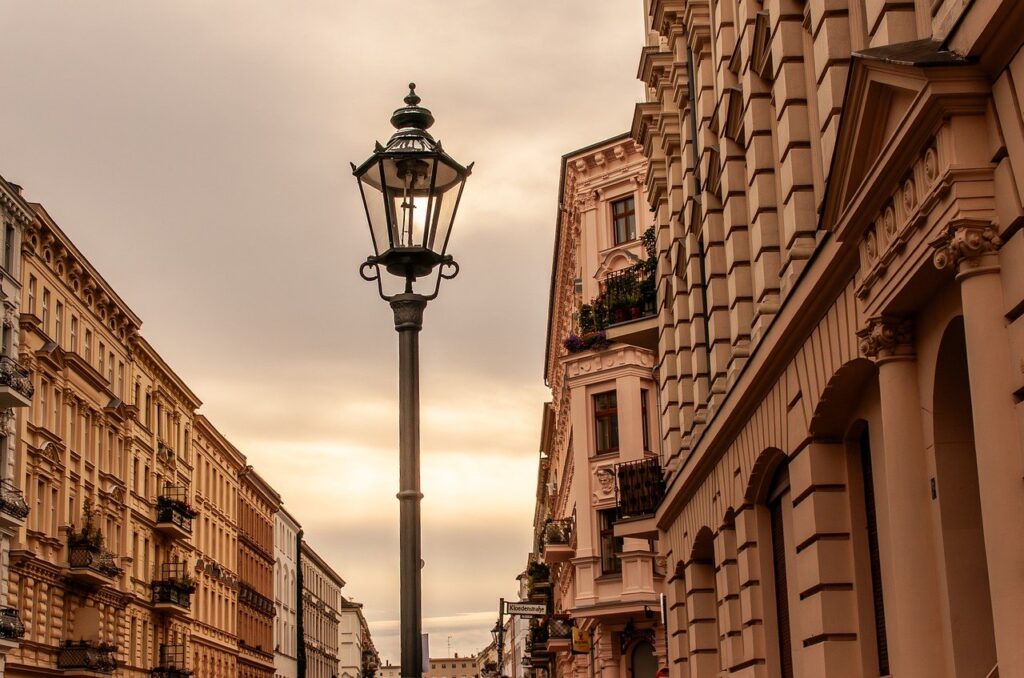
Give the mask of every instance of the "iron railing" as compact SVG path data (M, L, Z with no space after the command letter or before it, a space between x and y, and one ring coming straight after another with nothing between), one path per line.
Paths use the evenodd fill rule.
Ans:
M178 563L163 563L161 570L161 579L152 582L151 586L152 592L152 603L157 604L172 604L190 610L191 595L196 589L195 583L191 578L184 563Z
M5 606L0 608L0 638L9 639L16 639L21 638L25 635L26 629L20 618L18 610L15 608Z
M568 517L561 519L549 519L545 525L543 535L544 545L572 545L575 535L575 527L573 518Z
M121 575L123 570L115 564L113 554L97 546L85 543L69 545L69 567L73 569L89 569L110 578L115 578Z
M6 386L11 388L27 399L31 399L34 392L34 387L31 380L31 373L25 368L15 359L7 354L0 357L0 386Z
M170 523L189 533L192 531L192 519L198 514L187 501L187 487L167 483L158 497L156 519L156 523Z
M266 615L273 615L275 609L274 602L265 596L261 594L252 587L244 582L240 582L238 598L239 602L247 605Z
M620 519L654 515L665 493L665 483L660 461L657 457L649 457L641 460L625 462L616 465L616 496Z
M18 488L9 480L4 480L0 482L0 511L18 519L25 519L28 515L30 510L22 491Z
M150 671L150 675L156 678L186 678L194 673L190 670L186 669L186 649L184 645L174 645L162 644L160 647L160 658L159 665Z
M608 315L607 322L613 324L652 316L656 314L656 291L651 277L631 268L608 274L601 283L604 303Z
M560 617L552 617L548 622L547 628L548 634L548 640L571 640L572 634L573 623L570 618Z
M116 652L116 646L110 644L91 641L65 641L58 650L58 668L62 670L74 669L87 670L100 673L112 673L117 669Z

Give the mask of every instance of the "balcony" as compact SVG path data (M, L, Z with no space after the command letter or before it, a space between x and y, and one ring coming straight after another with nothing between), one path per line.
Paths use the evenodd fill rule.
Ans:
M64 676L79 678L113 674L117 669L116 652L116 646L110 644L92 641L66 641L58 648L57 664Z
M657 538L657 528L653 520L658 507L665 494L665 483L660 461L657 457L649 457L644 459L617 464L615 468L616 482L616 497L620 518L613 531L616 537Z
M25 407L30 406L34 389L29 371L22 366L19 362L9 355L0 356L0 408Z
M160 647L160 660L158 666L150 670L150 675L154 678L186 678L194 673L190 670L186 669L186 649L184 645L172 645L162 644Z
M153 581L151 585L152 593L152 602L155 609L171 613L186 614L190 611L191 596L197 588L187 571L185 563L178 563L163 563L161 570L161 579Z
M543 625L531 626L528 634L525 640L525 652L534 662L539 661L546 661L550 653L548 649L549 633L548 626L544 623Z
M157 498L156 515L156 529L172 539L186 539L192 534L192 521L197 514L187 501L187 488L178 485L166 484L163 491Z
M608 340L637 346L651 350L657 350L658 328L655 282L653 275L641 269L642 264L631 268L615 272L606 277L602 284L603 291L602 295L606 311L606 320L605 333Z
M552 585L550 579L550 571L547 565L543 563L532 563L529 567L527 572L528 576L527 588L528 600L533 603L547 604L550 607L552 599Z
M550 565L568 560L575 554L575 526L572 517L555 520L548 520L543 530L543 560L546 565Z
M571 650L572 644L572 634L573 624L571 619L566 617L553 617L548 620L547 628L548 632L547 649L550 652L566 652Z
M68 552L68 566L66 572L68 579L75 583L91 587L111 586L123 571L115 563L113 554L101 547L99 540L88 540L79 535L74 535L69 541Z
M16 608L4 606L0 608L0 655L5 654L18 645L18 641L25 635L26 629L22 621Z
M0 526L15 529L21 527L29 513L30 509L21 490L10 481L4 479L0 484Z

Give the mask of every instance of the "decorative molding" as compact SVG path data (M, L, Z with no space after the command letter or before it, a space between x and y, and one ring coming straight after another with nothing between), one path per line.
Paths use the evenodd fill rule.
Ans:
M857 332L860 353L866 357L874 359L887 357L897 353L905 354L913 352L913 321L907 318L895 316L878 316L868 320L867 326Z
M962 263L972 263L982 256L996 253L1003 243L991 221L964 219L951 222L940 236L929 243L936 251L933 256L933 263L940 271L949 267L957 271Z

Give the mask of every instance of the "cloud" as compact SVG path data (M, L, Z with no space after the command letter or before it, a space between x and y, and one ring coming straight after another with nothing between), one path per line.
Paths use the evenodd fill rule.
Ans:
M335 564L382 635L397 615L397 404L396 340L390 311L356 272L370 245L348 161L362 161L389 132L388 118L412 78L437 119L435 131L456 159L477 161L451 241L463 271L427 309L422 348L425 612L437 621L433 649L443 652L447 632L463 653L485 646L496 597L512 594L529 545L541 404L548 397L541 378L560 155L626 130L641 91L634 74L643 39L640 3L522 0L514 4L460 0L283 3L272 0L182 0L166 3L38 0L0 5L0 22L11 28L0 43L0 84L9 95L0 109L0 173L24 186L27 197L42 202L91 261L144 320L143 333L204 401L203 411L242 449L303 522L309 540Z

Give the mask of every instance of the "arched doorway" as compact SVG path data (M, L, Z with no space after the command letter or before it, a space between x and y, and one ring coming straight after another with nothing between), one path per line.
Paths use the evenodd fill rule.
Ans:
M632 652L631 657L632 678L654 678L657 671L657 661L654 654L654 649L650 642L646 641L642 641L635 646Z
M996 663L996 655L988 574L981 510L968 369L963 320L959 318L950 323L942 339L936 365L934 400L934 441L936 472L936 497L939 507L947 598L956 676L986 676Z

